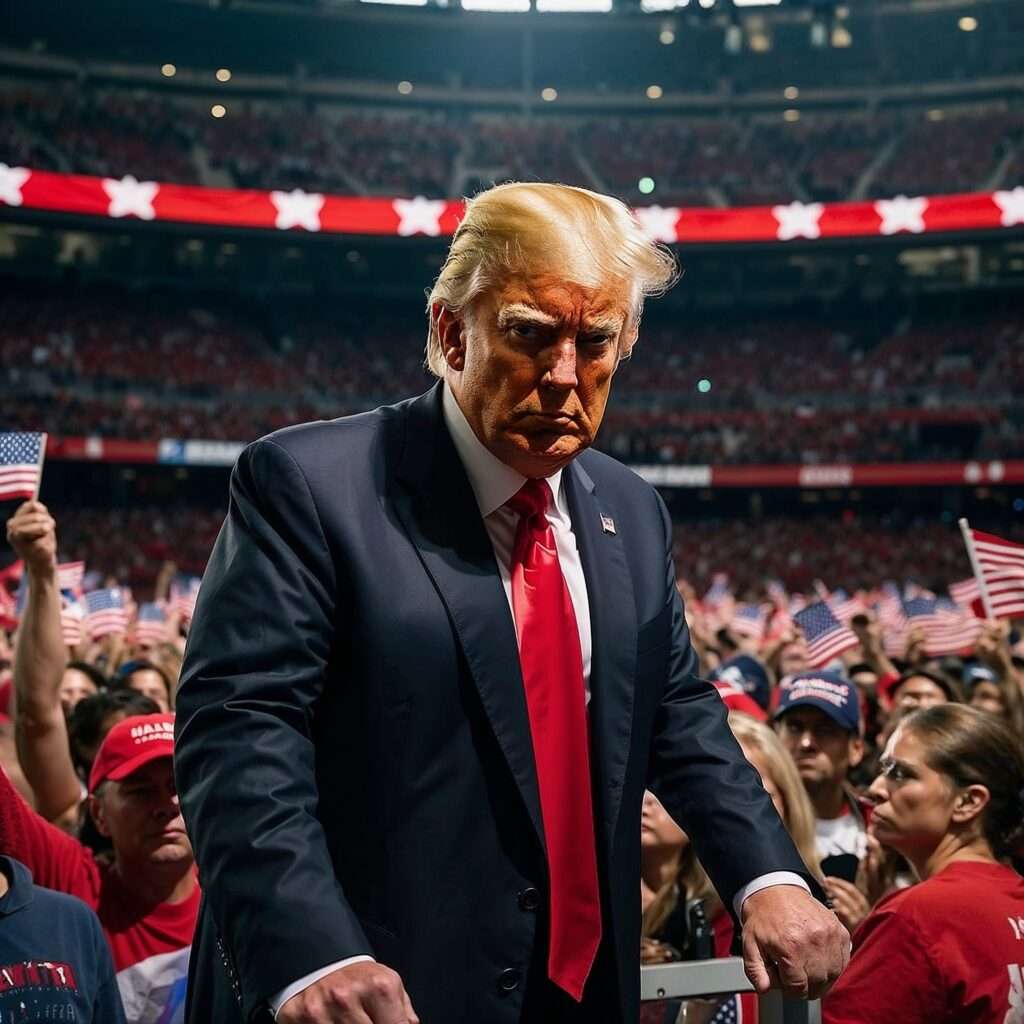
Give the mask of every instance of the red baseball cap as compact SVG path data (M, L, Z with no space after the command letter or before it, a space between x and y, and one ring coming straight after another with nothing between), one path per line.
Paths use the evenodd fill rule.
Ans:
M173 756L174 742L174 713L159 713L155 714L130 716L117 723L106 735L94 761L89 775L89 792L94 792L101 783L108 780L118 781L125 778L147 763L160 758Z

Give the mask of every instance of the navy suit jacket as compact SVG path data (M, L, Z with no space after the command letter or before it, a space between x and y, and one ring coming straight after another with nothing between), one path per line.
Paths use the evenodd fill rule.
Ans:
M535 903L546 904L546 872L538 788L512 617L475 498L442 418L440 384L419 398L356 416L284 429L247 447L233 471L228 516L204 576L178 691L176 771L182 806L199 864L204 903L192 956L189 1019L195 1024L268 1019L265 1001L301 976L340 959L366 952L399 971L423 1024L513 1024L521 1019L524 976L542 932ZM691 838L725 903L756 876L778 869L808 874L755 773L740 754L715 689L699 679L673 574L670 519L657 493L626 467L590 450L569 465L563 476L589 594L593 641L590 718L597 843L604 901L605 951L592 982L617 993L608 1020L635 1021L639 1004L639 825L643 790L649 783Z

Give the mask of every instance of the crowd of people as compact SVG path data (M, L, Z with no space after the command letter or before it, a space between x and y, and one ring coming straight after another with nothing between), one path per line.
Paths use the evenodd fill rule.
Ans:
M899 972L927 973L934 979L936 1015L956 999L957 1021L988 1021L996 984L962 959L988 904L1024 913L1022 886L1009 864L1024 853L1024 635L1009 621L979 620L972 644L936 656L912 619L893 646L893 618L882 609L883 591L865 586L852 597L816 584L806 592L755 575L762 563L730 580L709 572L708 552L734 559L722 529L712 536L679 531L679 587L700 669L730 709L730 726L771 796L811 873L819 879L855 944L852 966L823 1006L827 1022L932 1019L905 1003ZM18 562L3 573L5 588L26 580L20 615L0 637L0 877L39 913L53 890L76 897L97 912L106 950L89 916L71 928L68 950L52 937L47 955L80 980L75 993L81 1021L119 1021L122 1003L128 1024L180 1009L199 892L192 853L179 811L172 772L174 693L193 606L174 598L175 564L164 561L149 597L167 611L158 631L140 629L141 596L126 588L125 617L118 627L90 626L68 646L61 613L77 596L61 589L58 561L68 555L94 557L84 540L101 532L98 520L62 516L59 524L39 502L26 502L6 524ZM640 828L644 964L728 955L735 939L733 920L715 892L687 837L648 793ZM757 1019L753 995L706 1001L644 1004L643 1021ZM819 657L797 610L817 601L829 605L850 629L850 641L836 656ZM831 546L820 525L809 524L791 546L811 561ZM883 561L902 569L893 530L846 579ZM55 983L32 989L36 1013L68 989ZM148 554L155 560L167 554L176 541L165 523ZM1002 957L1005 936L987 936L975 958ZM913 542L932 560L943 545L922 535ZM75 917L82 904L57 903L50 913ZM85 580L120 582L94 570ZM4 930L3 888L0 884L0 934ZM733 527L734 548L748 534ZM197 530L196 547L212 538Z
M1024 416L1016 399L1024 385L1024 322L1017 311L1004 309L952 319L923 316L882 325L830 324L796 316L712 326L653 316L645 323L641 343L615 380L615 396L600 438L603 448L626 461L725 464L992 459L1011 457L1024 441ZM155 440L170 437L246 442L289 423L338 416L424 390L430 382L422 363L422 341L410 328L419 311L309 311L282 317L270 310L215 299L97 287L86 292L37 292L12 286L4 298L5 317L0 329L0 378L8 383L7 420L12 428L37 429L40 423L59 423L61 435Z
M677 116L561 117L457 113L441 109L410 114L279 99L228 101L226 116L211 120L209 102L141 90L96 90L75 85L45 90L21 86L8 90L0 103L10 130L0 146L0 162L39 168L197 184L218 173L238 187L449 198L467 191L467 185L508 179L555 180L616 193L632 202L665 205L761 205L802 200L835 201L850 199L863 174L872 169L871 195L953 193L984 189L1021 140L1021 114L1002 105L969 107L929 121L919 107L878 112L826 113L787 123L778 112L751 119ZM656 195L642 194L637 185L645 176L656 181Z

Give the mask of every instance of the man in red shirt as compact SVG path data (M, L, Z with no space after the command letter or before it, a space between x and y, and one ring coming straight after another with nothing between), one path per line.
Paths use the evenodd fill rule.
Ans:
M128 1022L180 1019L184 1003L188 958L200 900L192 849L180 814L172 767L174 715L157 714L126 718L110 730L97 755L89 778L90 812L97 829L113 842L113 860L98 860L87 847L50 824L30 809L0 770L0 853L22 861L42 886L76 896L95 909L111 950Z

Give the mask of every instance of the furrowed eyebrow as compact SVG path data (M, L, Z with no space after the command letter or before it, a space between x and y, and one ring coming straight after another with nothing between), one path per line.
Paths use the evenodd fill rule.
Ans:
M615 317L611 317L606 319L600 319L588 320L584 326L585 331L592 333L599 333L618 334L622 329L624 321L620 318Z
M541 311L535 307L520 303L513 303L502 308L498 314L497 319L498 326L503 329L513 322L523 322L535 325L547 327L555 326L558 322L557 318Z

